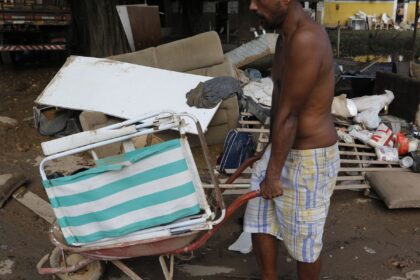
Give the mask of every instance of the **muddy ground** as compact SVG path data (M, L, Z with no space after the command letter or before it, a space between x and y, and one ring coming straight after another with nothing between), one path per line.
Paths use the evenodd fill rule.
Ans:
M388 210L381 201L364 197L361 193L349 191L337 191L333 197L324 237L323 266L321 279L351 279L355 280L380 279L388 279L394 276L402 277L392 279L419 279L409 273L420 269L420 210ZM23 172L30 180L27 189L46 199L36 165L42 155L40 143L50 138L38 136L31 118L34 101L60 67L32 65L19 68L0 66L0 115L16 119L19 124L15 127L0 126L0 173ZM48 224L23 206L11 199L4 208L0 210L0 279L51 279L51 276L42 276L37 274L35 266L41 257L53 249L47 237ZM175 279L260 279L253 254L243 255L226 249L241 233L240 218L243 212L239 210L236 215L225 225L221 231L196 253L193 259L188 262L177 260L176 265ZM128 265L145 279L163 279L157 259L152 257L127 260ZM295 263L287 256L285 248L281 245L279 261L279 279L296 279ZM129 279L111 265L107 264L103 279ZM233 197L225 197L229 202Z

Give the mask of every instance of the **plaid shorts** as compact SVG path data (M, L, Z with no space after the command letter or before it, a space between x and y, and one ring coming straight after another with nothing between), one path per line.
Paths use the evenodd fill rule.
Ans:
M259 197L249 201L245 212L244 227L244 232L270 234L282 240L291 256L299 262L312 263L318 259L322 248L322 237L330 203L330 198L334 189L340 164L338 144L331 147L307 150L291 150L284 165L281 176L281 181L283 189L283 196L270 200ZM251 181L251 190L258 190L260 184L264 179L272 147L268 147L264 155L254 166Z

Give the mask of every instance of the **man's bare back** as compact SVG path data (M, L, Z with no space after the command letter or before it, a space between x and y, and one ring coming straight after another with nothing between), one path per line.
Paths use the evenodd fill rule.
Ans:
M285 72L290 71L288 61L293 60L293 58L288 57L290 46L294 47L294 54L299 54L299 52L304 52L308 48L314 48L313 55L321 57L320 65L313 67L318 71L308 74L316 76L316 81L311 90L306 96L306 100L300 100L304 105L298 116L298 125L292 149L309 149L332 146L337 140L337 138L330 112L334 89L334 82L332 50L326 33L321 27L312 21L307 20L295 30L293 35L288 39L279 35L273 65L272 77L274 84L271 115L273 124L278 111L279 103L279 96L282 91L282 82L285 78ZM305 37L310 37L304 40L305 44L293 41L297 36ZM297 78L303 82L307 77L302 74ZM275 131L271 130L272 137L275 137ZM284 91L286 95L290 92ZM308 63L313 63L313 61L308 61ZM316 39L314 43L311 40Z

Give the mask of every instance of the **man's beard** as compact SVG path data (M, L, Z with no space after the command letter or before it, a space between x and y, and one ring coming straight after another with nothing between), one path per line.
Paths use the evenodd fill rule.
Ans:
M256 14L260 20L260 22L261 26L265 29L276 29L281 28L282 22L281 23L275 22L271 22L268 20L263 16L257 13Z

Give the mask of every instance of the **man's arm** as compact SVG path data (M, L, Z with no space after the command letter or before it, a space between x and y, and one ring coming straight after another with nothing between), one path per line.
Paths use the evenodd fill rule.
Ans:
M299 116L307 101L309 96L312 91L318 77L321 63L321 44L315 34L309 31L303 31L298 34L294 35L284 57L286 57L285 66L282 77L274 77L274 80L281 80L281 88L276 112L274 112L274 116L271 134L272 140L271 154L266 173L265 179L261 185L261 191L264 198L272 198L282 195L282 191L280 181L281 172L287 157L294 143L298 126L298 122Z

